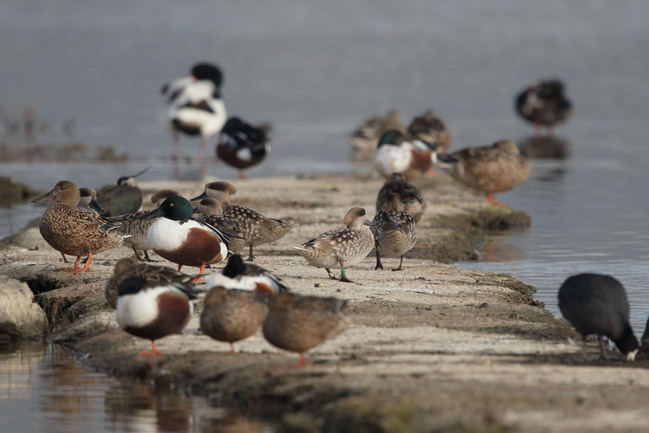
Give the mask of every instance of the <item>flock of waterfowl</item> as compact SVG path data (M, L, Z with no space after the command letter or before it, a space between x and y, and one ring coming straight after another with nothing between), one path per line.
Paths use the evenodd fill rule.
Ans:
M105 288L106 301L117 311L117 324L130 334L152 341L152 350L142 354L159 354L154 342L167 335L180 332L191 318L193 305L200 292L206 291L199 324L204 334L232 345L261 329L266 340L277 347L300 353L300 364L305 364L304 352L341 332L346 322L343 311L347 302L342 299L296 295L278 277L253 263L245 263L239 254L248 248L248 261L254 260L253 246L277 241L294 227L290 222L265 216L254 210L230 202L237 189L227 181L208 182L202 192L189 200L172 190L159 190L150 198L155 209L142 212L142 195L134 181L138 175L121 177L115 185L94 192L64 179L33 203L56 202L41 217L39 229L46 242L64 255L77 256L71 272L88 272L94 254L125 244L133 249L135 256L119 259ZM402 269L404 256L416 243L416 227L427 207L420 190L409 182L438 167L464 185L485 193L489 202L497 204L492 194L513 189L529 178L530 166L511 140L499 140L489 146L472 147L448 153L453 138L444 122L430 109L404 127L397 111L391 110L383 117L369 119L349 136L354 149L373 158L376 169L387 179L376 198L376 215L370 223L364 208L351 207L343 217L344 227L329 230L295 247L312 267L324 268L330 278L350 283L346 270L376 251L376 269L383 269L381 257L400 258L396 271ZM178 133L201 136L201 159L209 138L219 132L216 155L240 171L261 162L268 152L268 126L254 127L237 117L228 118L221 96L222 72L214 64L202 63L192 66L190 75L163 85L162 93L167 96L169 124L174 136L173 157L178 158ZM558 293L561 311L582 335L596 334L608 336L631 361L639 346L629 325L629 309L624 288L612 277L587 274L568 278ZM567 120L573 109L558 80L532 82L515 98L515 110L534 125L537 132ZM148 250L177 265L177 269L151 264ZM199 284L202 274L209 265L228 262L224 268ZM200 269L195 276L180 272L183 265Z

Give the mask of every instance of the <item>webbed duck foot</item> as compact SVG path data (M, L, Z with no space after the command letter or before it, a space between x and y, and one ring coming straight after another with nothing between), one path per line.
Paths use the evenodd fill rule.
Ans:
M341 270L341 274L339 278L339 281L343 282L352 283L353 281L347 278L345 271L346 270Z
M491 194L487 194L487 201L492 204L504 207L506 207L507 206L503 203L497 200L495 200Z
M308 363L304 355L304 353L300 353L300 358L298 362L291 364L291 367L303 367L307 365L308 365Z
M156 346L154 341L152 341L152 349L149 351L144 351L140 352L140 355L143 356L157 356L162 354Z

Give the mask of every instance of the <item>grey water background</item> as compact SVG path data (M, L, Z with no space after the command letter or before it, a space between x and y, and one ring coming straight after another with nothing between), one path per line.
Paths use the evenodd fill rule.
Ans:
M405 121L431 106L444 118L455 137L453 149L490 143L502 137L521 139L531 134L531 128L515 116L512 107L514 93L532 78L558 76L565 81L576 108L575 115L557 134L570 142L571 157L558 161L533 161L532 179L514 191L499 195L497 199L532 216L532 228L493 237L482 260L458 266L509 273L538 288L537 296L556 314L556 291L566 276L585 271L611 273L627 287L632 307L632 324L637 334L642 334L649 309L646 279L649 255L648 186L649 55L649 8L641 0L523 2L514 0L478 1L390 1L270 2L200 1L185 3L162 0L81 2L73 0L5 0L0 3L0 106L7 116L15 116L26 107L33 107L39 120L50 126L36 137L38 142L66 142L59 125L72 118L76 126L74 140L95 148L106 144L131 155L127 164L16 162L0 164L0 173L45 191L63 177L94 188L114 182L119 175L135 173L147 165L152 167L141 180L169 179L171 139L164 127L164 106L158 91L162 82L184 74L192 62L209 59L221 65L225 75L223 94L229 112L253 121L271 121L275 127L272 154L262 165L249 171L250 176L352 171L371 169L350 161L347 134L363 119L396 107ZM42 209L25 205L0 210L0 237L20 230L27 220L40 214ZM236 171L210 160L208 174L233 179ZM184 155L191 156L198 152L198 141L183 139ZM192 164L183 166L185 176L192 176Z

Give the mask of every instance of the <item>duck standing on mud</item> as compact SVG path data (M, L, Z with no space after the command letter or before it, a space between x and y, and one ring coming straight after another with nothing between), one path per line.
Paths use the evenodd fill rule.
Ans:
M306 242L300 247L296 247L309 264L316 267L325 269L331 279L338 279L343 282L353 282L346 277L346 268L361 262L371 251L374 246L374 237L365 218L366 213L365 209L358 207L353 207L345 215L343 221L346 227L328 231ZM341 274L338 278L333 275L330 268L341 268Z
M390 198L388 210L384 210L378 211L370 227L374 235L376 256L377 261L375 269L384 269L381 260L381 256L388 257L400 257L399 267L391 269L397 271L402 269L404 255L414 247L416 240L415 225L415 221L412 215L406 212L403 204L397 193L392 193Z
M392 173L378 192L375 206L377 213L382 210L391 210L391 196L394 192L398 195L406 211L412 215L416 223L420 221L427 207L427 205L420 190L415 186L407 182L402 173Z
M119 326L127 332L140 338L151 340L152 350L141 352L142 356L149 356L162 354L156 346L155 341L168 335L179 333L187 324L190 320L193 308L190 302L195 296L189 287L176 283L171 283L154 279L150 280L142 276L131 276L121 282L118 289L119 294L116 306L116 315Z
M268 313L263 324L263 335L268 342L281 349L299 353L300 359L296 366L303 366L307 364L305 353L309 350L342 333L346 327L348 322L343 310L347 307L347 300L330 297L305 296L289 293L281 292L279 293L269 293L270 299L268 307ZM263 293L265 291L257 288L257 292Z
M467 186L486 193L488 203L504 206L505 205L493 198L494 193L508 191L518 186L528 179L530 172L530 168L528 160L520 154L516 144L510 140L500 140L489 146L470 147L448 154L438 154L438 166L453 178Z
M237 237L232 239L234 251L240 251L243 247L240 243L248 244L249 250L248 260L252 262L255 258L253 252L253 246L274 242L290 231L294 226L280 219L266 217L260 213L244 206L230 204L230 196L237 192L236 188L230 183L221 181L207 183L203 193L191 199L193 201L202 199L208 197L214 198L220 202L223 207L223 216L237 221L240 227L240 232Z
M229 237L215 228L192 219L193 208L188 200L179 196L173 196L168 198L157 208L141 216L142 219L156 218L147 231L147 242L158 255L178 265L178 272L184 265L199 267L201 276L206 265L224 261L227 256Z
M63 254L72 255L77 257L73 267L63 269L78 273L86 272L89 268L94 254L120 246L127 235L118 230L118 226L111 223L93 213L86 210L77 208L80 198L79 188L72 182L64 180L58 182L49 192L42 196L33 200L32 203L42 203L50 201L56 201L56 203L47 209L40 219L39 228L41 234L48 244ZM79 267L81 256L87 256L84 268Z

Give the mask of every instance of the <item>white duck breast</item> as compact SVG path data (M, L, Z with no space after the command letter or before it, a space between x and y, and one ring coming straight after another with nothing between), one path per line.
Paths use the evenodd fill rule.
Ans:
M133 294L123 295L118 298L116 307L117 321L120 327L124 329L128 327L134 328L143 327L151 323L157 318L159 313L158 300L159 295L166 292L174 292L183 294L172 286L162 286L149 289L143 290Z
M189 232L192 228L199 228L203 230L210 230L210 228L196 221L190 220L182 222L175 221L164 217L161 217L156 219L147 231L147 241L151 248L155 250L167 251L171 251L180 247L188 236Z
M375 155L374 162L377 169L388 175L394 172L404 172L410 166L413 146L409 143L404 143L399 146L391 145L384 145L379 147Z

